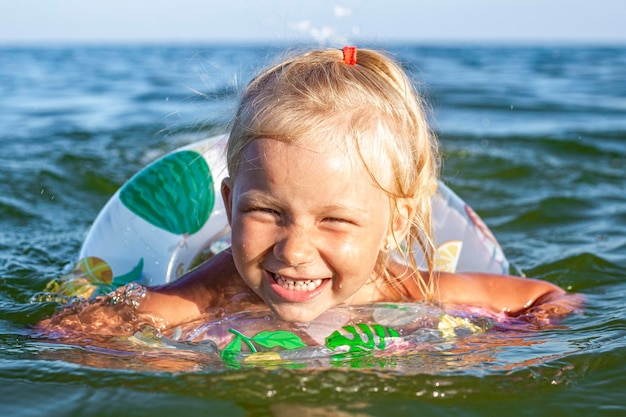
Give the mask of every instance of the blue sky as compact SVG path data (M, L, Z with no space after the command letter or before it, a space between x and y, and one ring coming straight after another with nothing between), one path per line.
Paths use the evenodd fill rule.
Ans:
M0 43L181 42L314 42L332 44L355 42L415 41L422 42L476 41L481 42L605 42L626 44L626 0L333 0L72 0L0 0Z

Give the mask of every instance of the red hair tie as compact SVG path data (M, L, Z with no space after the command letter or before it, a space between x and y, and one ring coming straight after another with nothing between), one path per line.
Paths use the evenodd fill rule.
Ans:
M348 65L353 66L357 63L357 47L353 46L345 46L343 49L344 63Z

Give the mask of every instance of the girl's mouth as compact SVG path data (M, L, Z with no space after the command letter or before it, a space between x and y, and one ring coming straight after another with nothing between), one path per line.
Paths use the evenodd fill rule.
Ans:
M319 287L322 283L323 279L303 280L295 280L288 278L286 278L278 274L274 274L274 279L278 285L285 289L300 292L309 292L313 291Z
M309 300L319 294L331 280L330 278L318 279L297 279L289 278L267 271L266 273L270 286L274 292L286 301L295 302L300 302Z

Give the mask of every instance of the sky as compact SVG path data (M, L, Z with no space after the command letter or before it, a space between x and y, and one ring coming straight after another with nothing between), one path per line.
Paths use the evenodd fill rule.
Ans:
M430 43L437 42L546 43L606 43L626 45L626 1L620 0L325 0L0 0L0 44L83 43L185 43L195 42L272 43L311 42L325 44L402 41Z

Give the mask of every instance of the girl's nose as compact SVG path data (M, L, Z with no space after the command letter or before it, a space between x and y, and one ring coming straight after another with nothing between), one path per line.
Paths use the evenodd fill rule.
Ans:
M285 236L278 242L274 245L273 252L275 257L280 261L286 265L293 267L309 263L315 258L316 251L309 238L308 234L300 228L296 228L294 227L287 231Z

